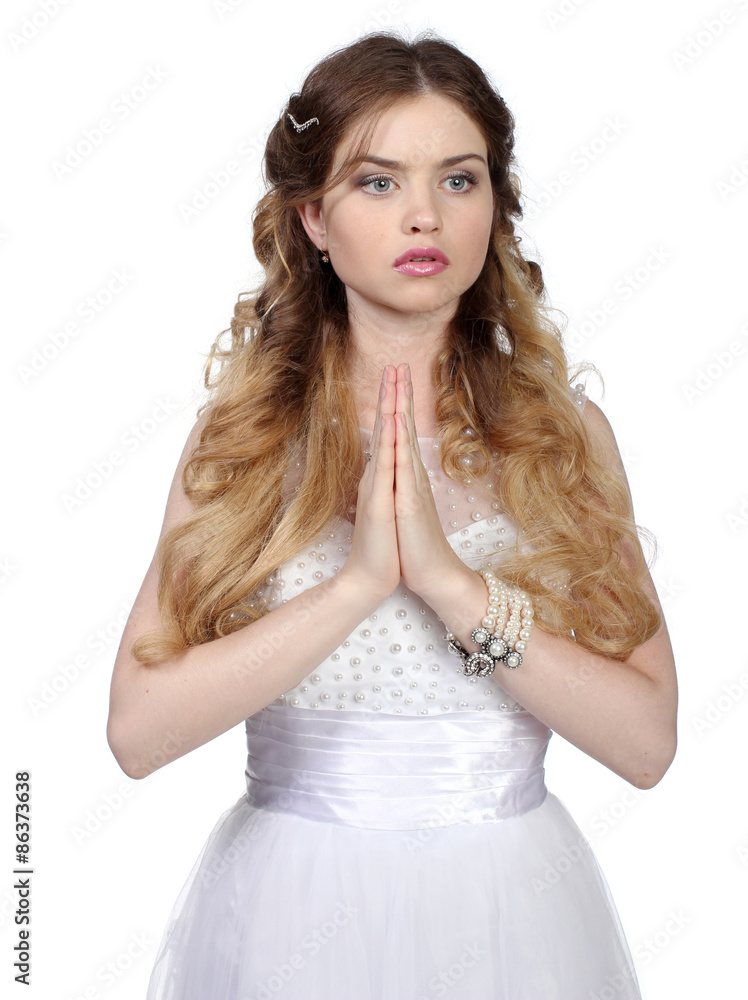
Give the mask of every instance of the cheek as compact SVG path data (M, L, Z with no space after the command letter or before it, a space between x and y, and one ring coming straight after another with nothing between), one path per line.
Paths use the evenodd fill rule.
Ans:
M352 284L373 276L375 266L378 274L387 258L387 228L381 219L373 220L364 213L347 213L345 219L329 220L332 224L328 227L328 245L335 259L337 273L344 282L348 278Z
M466 229L464 234L465 238L464 242L467 252L466 258L469 262L470 268L477 275L482 268L486 257L491 231L490 219L486 221L485 214L474 220L474 224Z
M363 249L369 239L375 236L373 221L366 213L347 201L343 201L328 212L326 221L328 236L331 243L354 250L358 248Z

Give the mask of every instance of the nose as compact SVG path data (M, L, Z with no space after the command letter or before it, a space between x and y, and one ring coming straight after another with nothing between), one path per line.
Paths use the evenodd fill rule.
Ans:
M404 210L403 224L405 233L437 231L441 226L441 216L437 202L437 193L427 185L414 184L409 191Z

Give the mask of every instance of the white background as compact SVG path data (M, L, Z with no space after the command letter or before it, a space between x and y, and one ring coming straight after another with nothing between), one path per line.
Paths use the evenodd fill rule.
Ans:
M517 155L527 197L526 238L539 252L552 300L568 315L572 359L593 360L606 380L605 396L594 379L587 386L613 425L630 479L638 522L655 532L661 551L653 572L668 618L680 679L679 750L662 783L641 793L555 734L545 776L590 840L609 881L634 956L645 1000L743 996L748 847L744 768L748 672L744 635L748 510L744 407L748 305L745 300L748 150L744 108L748 2L502 2L460 5L448 0L287 5L252 2L46 0L42 3L5 3L2 12L2 193L0 259L4 292L2 587L5 622L0 892L1 983L24 997L141 998L171 906L218 816L242 794L245 746L241 726L137 783L124 776L105 740L110 675L122 625L153 554L171 477L200 400L203 357L258 274L251 250L250 214L262 191L257 149L310 68L328 52L382 23L413 35L428 26L459 45L485 69L517 117ZM33 788L33 985L29 991L13 983L13 773L29 769ZM107 116L116 126L75 168L55 172L55 165ZM64 499L116 449L124 459L72 508ZM234 158L242 168L224 189L210 190L211 177ZM211 195L189 221L183 212L201 190ZM90 296L98 305L89 322L79 310ZM113 986L101 978L110 961L118 970ZM122 96L131 95L133 110L119 118ZM79 331L65 344L63 331L72 320Z

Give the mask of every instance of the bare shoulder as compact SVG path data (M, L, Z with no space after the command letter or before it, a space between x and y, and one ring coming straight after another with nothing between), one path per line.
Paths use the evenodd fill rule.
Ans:
M631 498L631 493L627 477L613 428L605 413L598 405L588 398L583 408L583 413L593 438L594 456L597 461L610 471L618 474L623 480Z
M608 467L613 467L623 473L624 469L614 431L604 411L592 400L587 399L583 408L583 412L601 456Z

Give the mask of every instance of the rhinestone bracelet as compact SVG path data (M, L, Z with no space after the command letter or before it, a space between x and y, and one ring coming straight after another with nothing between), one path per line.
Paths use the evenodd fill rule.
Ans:
M502 662L508 668L518 668L522 662L522 655L526 650L531 634L534 612L531 597L519 588L507 585L498 579L490 570L483 568L478 570L487 586L489 598L488 608L480 625L473 630L470 638L481 647L477 652L469 653L450 631L445 634L449 651L460 657L465 667L464 674L485 677L493 673L498 662ZM508 611L507 624L503 623ZM498 622L500 631L495 631Z

